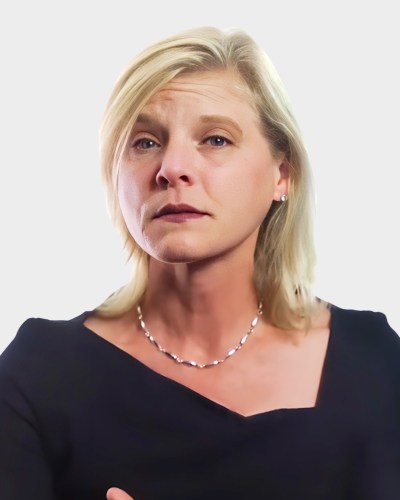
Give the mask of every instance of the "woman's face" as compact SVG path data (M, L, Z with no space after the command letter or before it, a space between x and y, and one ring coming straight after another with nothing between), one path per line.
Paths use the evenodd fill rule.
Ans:
M279 200L281 195L287 192L288 182L283 157L274 158L267 140L262 132L258 117L246 99L243 84L233 72L215 71L190 74L174 79L163 88L146 104L133 129L118 177L118 194L120 206L127 226L134 240L149 254L157 260L172 263L194 262L225 255L231 252L248 252L252 259L259 228L274 199Z

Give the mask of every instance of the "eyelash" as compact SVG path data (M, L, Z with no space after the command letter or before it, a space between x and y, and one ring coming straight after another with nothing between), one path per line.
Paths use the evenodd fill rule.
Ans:
M146 148L140 147L140 143L146 142L148 143L152 143L157 146L158 145L157 142L152 139L144 137L137 139L132 145L132 147L143 151L148 150L153 148Z
M154 139L143 137L136 140L132 145L132 147L142 151L146 151L154 148L152 147L141 147L141 143L147 143L148 146L150 142L155 146L160 146ZM232 144L230 140L225 137L221 135L212 135L205 138L201 143L204 144L211 140L216 139L224 142L222 144L216 145L210 144L210 146L216 149L219 149L227 145Z
M232 142L225 137L221 135L213 135L208 137L202 142L205 143L210 140L213 139L219 139L225 142L224 143L223 145L215 145L209 144L213 147L217 149L227 145L232 144Z

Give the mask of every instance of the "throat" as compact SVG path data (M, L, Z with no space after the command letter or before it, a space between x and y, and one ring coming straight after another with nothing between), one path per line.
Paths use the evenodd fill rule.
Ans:
M205 354L203 351L201 358L203 359L196 361L195 359L186 357L176 352L162 344L160 340L157 340L147 326L143 316L142 310L140 305L137 306L137 312L140 329L151 344L161 353L176 363L184 365L193 368L200 369L211 368L219 365L223 363L233 356L245 345L249 338L253 333L259 321L263 311L262 307L262 303L260 303L256 314L250 323L248 328L235 344L229 347L223 352L217 356L208 353L209 359L205 361ZM218 351L222 351L220 347ZM213 351L214 353L215 348L214 346Z

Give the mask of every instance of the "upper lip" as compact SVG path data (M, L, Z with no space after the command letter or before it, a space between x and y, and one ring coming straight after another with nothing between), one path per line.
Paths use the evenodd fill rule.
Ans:
M154 218L157 218L167 214L182 213L188 212L193 213L207 214L204 212L196 208L186 204L167 204L160 209L156 212Z

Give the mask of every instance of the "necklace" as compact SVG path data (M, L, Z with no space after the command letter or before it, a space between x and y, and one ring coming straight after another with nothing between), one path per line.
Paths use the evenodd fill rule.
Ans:
M180 364L201 369L216 366L224 362L235 354L245 343L254 330L263 312L262 304L260 301L258 308L257 314L251 322L249 329L247 331L236 346L230 349L227 353L224 358L215 360L208 363L198 363L192 360L186 360L167 350L159 344L149 331L144 321L140 305L137 306L137 314L141 329L149 341L162 353L177 363Z

